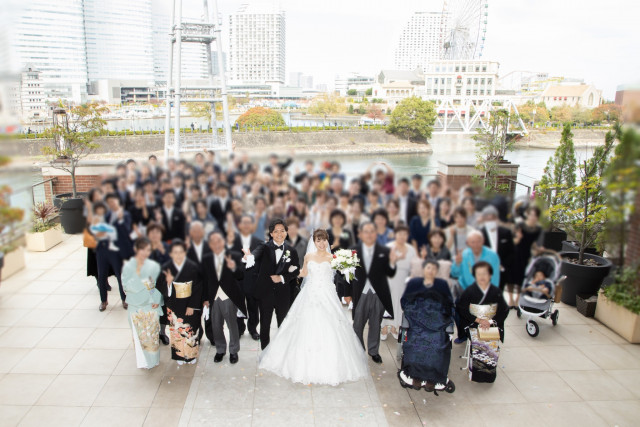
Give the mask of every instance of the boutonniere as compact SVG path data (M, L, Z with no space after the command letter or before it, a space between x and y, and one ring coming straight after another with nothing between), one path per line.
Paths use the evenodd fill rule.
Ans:
M283 255L283 258L284 262L290 262L290 251L288 250L286 250Z

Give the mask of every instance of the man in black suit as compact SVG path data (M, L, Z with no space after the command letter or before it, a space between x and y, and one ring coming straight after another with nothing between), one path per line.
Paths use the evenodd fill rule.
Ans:
M353 326L358 337L375 363L383 363L379 351L381 323L384 316L393 318L394 314L391 296L387 278L395 275L396 269L395 265L397 257L395 252L384 246L377 244L376 240L377 236L374 223L364 222L359 227L361 243L351 248L357 251L360 262L360 266L356 268L355 277L349 285L341 274L337 279L343 282L347 300L353 299L353 308L352 312L354 321ZM367 321L369 329L367 343L367 347L364 346L363 332Z
M259 309L258 302L254 297L256 274L256 270L252 269L244 274L243 285L243 289L246 300L247 312L247 327L243 317L238 317L237 321L240 335L244 334L245 329L248 329L249 333L254 340L259 340L260 336L257 331L257 327L259 323ZM263 242L252 234L254 230L254 221L251 215L243 214L238 225L239 233L228 234L227 239L227 250L242 253L244 248L253 251Z
M156 219L161 222L165 229L165 233L164 237L165 241L170 241L177 238L178 239L185 240L185 228L186 220L184 215L180 208L175 205L176 200L174 190L172 189L168 189L163 192L162 200L163 204L160 209L159 218Z
M211 251L203 259L203 270L205 278L207 293L207 297L204 303L204 310L209 309L212 328L215 341L216 353L213 362L220 363L226 353L227 344L223 330L225 321L229 330L229 343L230 363L237 364L240 347L237 319L238 310L246 314L244 295L240 285L243 276L242 253L225 250L225 239L221 231L212 231L209 237L209 244Z
M124 292L121 279L121 274L123 262L133 256L133 246L130 237L132 229L132 224L130 214L121 206L119 196L115 193L106 194L105 200L108 208L104 218L105 222L109 224L115 228L116 233L108 239L99 241L96 250L96 254L98 265L99 279L100 289L108 289L107 276L110 266L117 279L122 303L124 308L127 308L126 295Z
M246 270L256 269L257 273L254 296L258 299L260 315L260 340L262 349L266 348L270 341L270 328L272 316L275 308L278 328L286 316L290 307L290 282L299 276L299 262L297 253L294 248L285 242L287 234L287 227L282 219L273 219L269 226L269 233L272 239L268 242L260 245L252 252L247 249L243 249L244 255L243 260L246 264Z
M227 213L231 211L231 201L229 197L229 188L227 184L223 183L219 183L216 187L216 198L211 203L209 209L211 214L215 219L220 230L226 230L226 226L225 222Z
M499 285L501 290L504 290L505 284L510 283L509 267L512 263L515 250L513 235L510 229L499 225L498 219L499 215L498 211L493 205L488 205L482 211L483 224L480 229L484 238L484 245L491 249L498 254L500 261L500 280Z
M400 218L406 223L404 224L408 226L411 220L417 213L417 200L410 196L409 180L406 178L402 178L399 182L397 189L397 197L400 211L399 214Z
M203 274L202 267L203 258L212 251L204 239L205 235L203 224L199 221L192 221L189 226L189 244L187 252L187 258L191 260L197 264L201 270L201 274ZM200 341L204 332L212 345L215 345L213 334L211 327L211 323L205 319L204 322L204 327L199 329L199 336L198 338ZM203 291L202 298L202 304L206 299L206 295ZM203 309L202 316L204 318L208 318Z

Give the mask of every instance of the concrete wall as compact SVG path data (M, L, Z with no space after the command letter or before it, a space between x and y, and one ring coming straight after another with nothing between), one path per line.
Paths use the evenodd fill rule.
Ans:
M428 144L412 144L388 134L384 130L346 131L326 131L297 133L293 132L259 132L233 133L233 139L237 144L237 148L278 149L288 148L318 150L329 147L342 150L352 146L351 150L356 150L358 145L409 145L417 151L426 151ZM145 153L161 151L164 149L164 135L145 135L143 136L102 137L95 140L100 146L94 153ZM14 156L41 156L41 147L51 144L51 140L10 140L0 142L0 149L3 154Z

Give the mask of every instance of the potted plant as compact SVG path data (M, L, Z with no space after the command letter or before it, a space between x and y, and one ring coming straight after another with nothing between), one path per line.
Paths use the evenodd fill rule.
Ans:
M2 186L0 189L0 253L2 253L2 259L0 278L4 280L23 268L25 265L24 250L22 246L16 244L15 229L15 224L22 221L24 213L22 209L10 206L8 199L11 193L11 189L7 186Z
M27 249L31 251L43 252L48 250L62 241L62 232L58 224L55 223L54 220L59 210L51 204L42 202L36 204L33 208L33 218L32 231L26 234L26 241Z
M608 199L607 222L603 240L608 252L612 253L617 262L620 267L613 283L605 288L599 293L595 317L604 324L632 343L640 343L640 260L640 230L637 226L640 222L640 151L640 134L632 129L628 129L621 133L620 140L606 173L606 187Z
M574 186L563 189L559 194L558 202L549 208L549 216L579 242L581 248L576 252L561 252L563 260L560 272L567 277L563 284L561 301L566 304L576 306L576 294L595 295L602 284L605 277L609 274L612 264L608 259L599 256L586 253L586 249L596 243L606 223L607 207L602 179L617 134L610 131L605 138L605 144L596 148L591 158L582 162L579 167L581 181Z
M576 181L576 163L577 163L573 141L573 136L570 123L565 123L559 145L553 155L548 161L545 167L543 176L537 187L536 197L540 196L547 207L566 202L563 190L567 188L571 188L575 187ZM562 246L567 237L567 232L559 228L559 225L555 218L549 215L544 216L549 222L547 232L545 230L543 247L557 251L563 250Z
M636 263L634 267L628 266L619 271L613 284L609 285L599 292L598 297L598 301L596 307L595 318L631 343L640 343L640 263Z
M67 234L76 234L83 231L85 224L83 217L84 202L78 195L76 183L76 170L78 162L100 146L92 140L98 135L103 132L106 122L101 116L107 112L107 107L94 103L90 103L70 108L69 113L61 106L53 110L53 126L46 131L46 136L52 141L50 145L43 147L42 151L48 158L50 165L54 168L66 171L70 174L72 183L72 193L57 195L57 199L68 199L59 205L61 224Z

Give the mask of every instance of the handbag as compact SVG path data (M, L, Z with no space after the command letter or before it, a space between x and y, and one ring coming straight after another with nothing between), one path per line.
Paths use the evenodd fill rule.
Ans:
M83 231L83 246L87 248L94 249L97 247L97 242L95 236L92 234L90 232L86 227Z
M478 338L484 341L493 341L498 340L500 339L500 335L499 328L497 327L490 327L487 329L478 328Z

